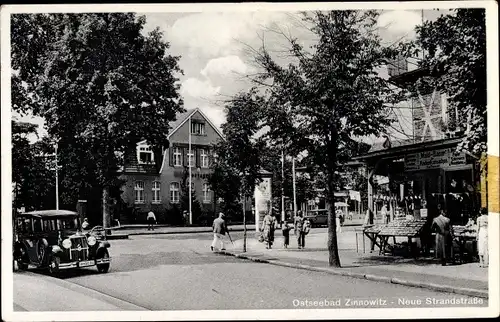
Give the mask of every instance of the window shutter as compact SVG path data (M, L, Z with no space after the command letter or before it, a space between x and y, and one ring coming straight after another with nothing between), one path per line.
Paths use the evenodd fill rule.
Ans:
M174 164L174 159L173 161L174 153L173 155L175 147L171 146L169 149L169 165L172 167Z
M201 165L200 166L201 153L201 149L197 148L195 152L196 154L195 153L196 161L196 167L200 167Z
M188 166L188 156L189 148L184 148L182 149L183 153L183 166Z

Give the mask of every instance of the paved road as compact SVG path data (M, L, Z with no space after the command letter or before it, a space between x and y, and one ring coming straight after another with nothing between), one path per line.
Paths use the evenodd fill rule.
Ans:
M354 304L353 300L371 300L372 305L362 302L350 307L396 307L401 305L401 298L409 301L422 300L424 306L426 298L435 299L465 298L467 297L421 289L326 274L322 273L244 261L236 258L212 253L209 248L212 235L208 233L193 234L134 236L127 240L116 240L112 242L111 253L113 260L110 272L106 274L98 274L95 268L84 269L65 272L59 277L64 281L103 293L109 296L149 310L234 309L324 308L310 306L315 304L311 302L299 302L319 300L332 306L337 304L339 299L342 307L346 307L347 300ZM233 232L232 237L237 240L243 236L241 232ZM30 306L25 303L16 303L25 308ZM33 285L32 292L36 293L38 285Z

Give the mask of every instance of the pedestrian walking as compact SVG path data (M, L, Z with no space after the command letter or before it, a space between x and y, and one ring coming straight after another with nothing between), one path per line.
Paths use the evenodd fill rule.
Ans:
M383 220L384 218L385 224L388 224L390 221L390 213L389 213L387 205L384 203L381 209L381 213Z
M489 258L488 247L488 212L486 208L481 208L481 215L477 219L477 230L478 228L477 237L477 241L478 253L480 261L479 266L482 267L488 267Z
M272 247L274 235L275 223L275 219L268 213L264 218L262 223L261 230L263 232L264 240L266 243L266 249L271 249Z
M273 225L272 225L270 233L270 237L271 243L274 243L275 235L275 231L278 227L278 221L274 213L271 213L271 217Z
M436 238L435 242L436 246L436 256L440 258L442 265L445 266L448 258L451 258L454 263L453 253L452 236L452 232L451 221L446 215L443 209L440 209L440 213L438 217L434 218L431 227L432 230L436 232Z
M189 216L187 211L185 209L183 212L183 220L184 226L187 226L189 223Z
M288 248L289 244L289 235L291 228L287 221L282 221L282 230L284 241L283 246L285 249Z
M212 229L213 227L214 238L212 243L210 247L213 252L217 245L220 245L220 250L225 250L224 243L224 237L226 233L228 231L225 219L225 215L221 212L220 211L219 215L220 216L213 221Z
M148 231L151 230L155 231L154 230L154 225L156 222L156 218L154 212L151 210L150 210L147 215Z
M304 220L302 228L302 233L303 237L302 238L302 248L305 248L305 237L310 231L312 226L310 220L306 218L304 218Z
M336 232L338 233L342 233L341 218L343 214L342 210L339 208L337 208L336 211Z
M294 219L294 232L297 238L298 249L305 247L305 235L303 231L303 228L304 220L302 217L302 212L298 210L297 214Z

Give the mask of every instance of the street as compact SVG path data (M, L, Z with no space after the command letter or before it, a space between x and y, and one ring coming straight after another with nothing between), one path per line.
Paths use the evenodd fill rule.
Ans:
M325 273L276 266L248 261L211 252L210 247L212 233L190 233L186 234L134 236L127 240L114 240L110 250L112 261L110 272L106 274L99 274L95 268L82 269L62 272L59 277L63 281L102 293L109 296L148 310L264 309L319 308L310 306L308 301L328 301L327 305L334 306L338 299L341 303L341 307L348 307L350 303L355 307L388 307L415 306L414 301L428 298L439 299L458 297L463 298L467 297L417 288L332 275ZM53 310L49 299L45 302L39 300L35 305L19 295L23 290L16 286L16 277L25 272L19 272L14 274L14 301L16 310ZM30 291L36 298L37 292L43 295L41 288L51 285L41 283L33 286ZM61 303L60 310L80 310L75 302L66 307ZM243 232L234 232L230 235L235 241L242 238ZM94 310L104 310L107 308L99 306L97 300ZM249 238L254 238L254 231L248 231ZM121 310L131 310L131 307L121 307ZM228 243L227 248L233 247Z

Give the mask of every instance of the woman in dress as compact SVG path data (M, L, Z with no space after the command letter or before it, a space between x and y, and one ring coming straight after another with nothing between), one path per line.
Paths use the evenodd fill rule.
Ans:
M480 261L479 266L482 267L488 267L488 212L486 208L481 208L481 215L477 219L477 225L478 229L477 236L477 243L478 253Z
M273 217L268 213L264 218L262 224L261 231L263 232L264 238L265 241L267 245L266 246L267 249L271 249L273 242L274 229L275 223Z

